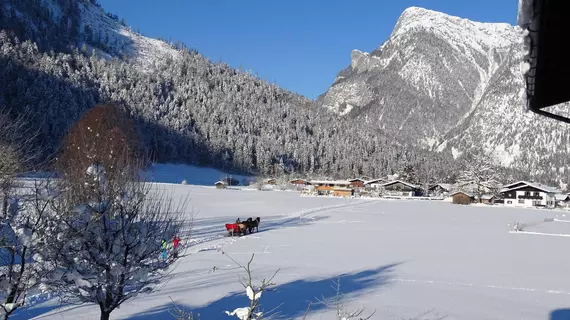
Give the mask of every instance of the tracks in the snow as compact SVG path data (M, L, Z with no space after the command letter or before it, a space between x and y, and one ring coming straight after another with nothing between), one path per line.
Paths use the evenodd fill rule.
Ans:
M294 212L284 216L278 216L272 219L270 217L267 221L262 220L260 227L264 232L282 228L301 225L308 223L314 220L306 220L311 215L332 210L358 206L374 202L374 200L355 200L347 203L336 205L318 207ZM248 235L236 238L227 238L227 232L222 225L213 224L192 229L192 239L188 240L189 247L196 247L196 246L222 239L226 240L207 248L199 248L196 252L208 251L221 248L223 246L234 242L238 239L248 238Z

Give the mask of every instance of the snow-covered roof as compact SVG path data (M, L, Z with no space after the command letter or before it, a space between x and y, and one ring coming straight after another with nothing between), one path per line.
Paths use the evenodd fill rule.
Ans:
M228 184L224 181L217 181L215 184L215 185L220 184L225 184L223 185Z
M520 189L529 186L527 187L532 187L538 189L547 193L557 193L558 191L557 189L543 184L537 183L532 183L525 181L518 181L520 182L513 183L506 186L502 188L500 192L506 192Z
M313 180L315 181L310 181L308 182L314 185L316 184L319 185L327 184L340 185L350 185L351 182L344 180L331 181L323 180Z
M485 194L481 196L481 199L484 200L490 200L495 196L490 194L489 194Z
M365 181L365 185L376 183L383 183L381 184L385 183L386 179L378 178L380 179L375 179L367 181Z
M384 187L387 186L394 184L399 183L403 184L412 188L419 188L418 186L411 184L401 180L395 180L383 184Z
M435 184L430 187L431 188L433 188L439 186L444 189L448 191L450 191L453 187L453 185L452 184L438 183L439 184Z
M350 182L354 182L359 181L364 182L366 181L360 178L356 178L348 180Z
M513 183L512 183L505 185L504 185L502 189L509 189L517 185L522 184L527 185L530 183L526 181L518 181Z
M452 196L459 194L464 194L470 197L473 197L474 199L474 194L467 192L461 191L457 191L449 195Z
M569 195L567 194L562 194L558 193L556 194L555 195L556 201L564 201L568 199L569 197Z

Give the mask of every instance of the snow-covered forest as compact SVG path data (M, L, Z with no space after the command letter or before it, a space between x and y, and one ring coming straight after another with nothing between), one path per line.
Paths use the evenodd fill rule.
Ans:
M114 14L106 13L95 1L77 0L0 0L0 86L0 107L14 115L26 114L40 131L36 143L45 147L42 159L49 159L56 155L62 138L73 123L96 104L114 101L127 107L141 129L147 149L157 162L174 162L208 166L236 173L275 175L291 172L311 176L347 177L364 175L376 177L402 172L411 167L420 172L427 172L417 183L427 182L425 176L429 174L429 180L453 182L470 156L480 151L479 143L469 146L472 150L460 150L461 157L454 159L451 151L429 152L407 137L417 129L411 127L395 132L381 130L377 122L335 115L312 101L259 78L246 71L234 69L223 63L214 63L196 51L179 44L167 43L145 37L127 27L127 23ZM503 169L501 178L506 182L518 179L533 179L558 185L565 173L552 170L548 161L538 162L523 155L514 165L519 170Z
M240 172L277 175L291 171L302 174L341 177L365 175L378 176L400 172L411 164L420 171L429 171L432 179L441 181L453 179L461 160L454 160L449 153L433 153L414 146L406 141L399 141L397 134L382 131L370 123L337 116L319 107L312 101L222 63L213 63L196 51L178 46L174 57L158 61L149 61L144 68L128 59L110 58L106 51L116 55L117 46L111 35L82 24L78 17L92 4L81 1L1 1L0 5L8 10L2 10L0 41L0 105L14 114L28 113L33 125L40 128L38 143L48 147L44 157L54 156L68 128L88 109L101 102L115 101L127 106L141 128L146 146L156 161L188 163ZM108 15L102 18L109 20L121 27L116 16ZM54 23L54 17L64 20L69 23ZM29 22L26 17L35 17Z

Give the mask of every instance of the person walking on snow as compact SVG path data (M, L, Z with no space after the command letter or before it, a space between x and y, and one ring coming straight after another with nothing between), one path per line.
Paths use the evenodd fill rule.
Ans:
M178 236L179 235L175 235L173 239L173 245L174 253L173 251L174 258L177 258L178 256L178 247L181 240L180 239Z
M162 249L161 254L162 260L165 261L167 257L167 241L164 239L161 240L161 245Z

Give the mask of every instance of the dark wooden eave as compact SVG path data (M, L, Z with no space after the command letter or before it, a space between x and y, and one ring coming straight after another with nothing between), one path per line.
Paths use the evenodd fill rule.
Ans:
M570 22L568 18L570 14L570 0L534 0L532 4L532 15L530 24L526 27L529 33L527 40L529 44L529 55L526 59L530 66L530 71L525 75L528 107L532 112L564 122L570 123L570 119L560 115L552 113L544 109L558 104L570 101L570 86L568 80L570 76L570 43L569 39L570 31Z

